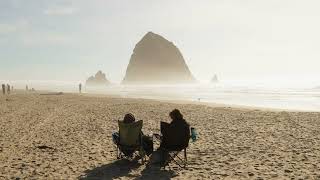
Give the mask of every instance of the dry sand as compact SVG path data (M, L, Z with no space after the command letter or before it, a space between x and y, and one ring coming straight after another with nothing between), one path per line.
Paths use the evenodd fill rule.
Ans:
M75 179L79 178L88 179L170 179L297 179L320 179L320 113L263 111L259 110L235 108L211 107L202 105L169 103L147 100L98 97L92 97L70 94L56 95L20 94L7 96L0 96L0 179ZM199 141L190 144L188 151L189 164L187 169L180 169L174 164L165 170L160 170L155 167L149 168L139 163L116 160L115 148L111 139L111 133L117 130L117 120L121 119L125 113L130 112L134 113L137 119L144 120L143 131L147 134L159 131L159 124L161 120L168 121L168 113L175 108L180 109L189 123L196 128L199 134Z

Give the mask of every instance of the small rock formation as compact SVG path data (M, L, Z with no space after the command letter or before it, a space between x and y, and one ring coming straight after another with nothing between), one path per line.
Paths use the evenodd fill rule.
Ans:
M212 79L211 78L211 83L218 83L219 81L217 76L216 73Z
M86 84L88 86L98 86L107 85L111 83L106 79L106 75L103 73L101 72L103 71L98 71L95 76L92 76L87 79Z
M170 42L161 36L151 32L148 32L136 45L131 56L129 64L126 71L126 74L122 82L122 83L127 84L158 84L162 83L166 84L179 83L192 83L196 82L187 65L181 53L177 47L171 42Z

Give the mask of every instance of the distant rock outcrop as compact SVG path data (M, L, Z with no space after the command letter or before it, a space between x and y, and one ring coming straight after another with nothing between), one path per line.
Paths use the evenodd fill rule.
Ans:
M106 75L103 73L101 72L103 71L98 71L95 76L92 76L87 79L86 84L88 86L96 86L107 85L111 83L106 79Z
M182 55L177 47L171 42L170 42L161 36L151 32L148 32L136 45L133 51L126 73L125 77L122 83L127 84L143 84L141 83L149 84L170 83L168 84L177 83L192 83L196 82L187 65Z
M219 81L217 76L216 73L212 79L211 78L211 83L218 83Z

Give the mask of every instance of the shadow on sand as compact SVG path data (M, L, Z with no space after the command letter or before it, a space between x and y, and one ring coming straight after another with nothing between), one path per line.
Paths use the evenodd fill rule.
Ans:
M172 170L168 170L162 169L161 170L159 166L146 166L146 168L141 172L141 176L140 177L136 177L135 180L153 179L159 179L168 180L172 178L173 177L177 176L175 172Z
M122 160L118 160L109 164L94 168L95 169L85 171L83 176L80 176L79 179L83 180L87 180L114 179L124 177L131 179L139 180L144 179L150 179L154 178L159 179L170 179L176 175L174 175L175 173L171 170L161 170L160 168L152 166L152 167L148 166L142 171L140 176L138 175L130 175L131 171L136 169L143 165L136 161L130 161L123 159Z
M118 160L109 164L104 165L99 167L93 168L95 169L85 171L85 175L84 175L78 178L82 180L109 179L113 179L122 177L135 178L130 175L130 172L135 169L139 168L142 165L136 161L131 161L133 162L123 159L119 160Z

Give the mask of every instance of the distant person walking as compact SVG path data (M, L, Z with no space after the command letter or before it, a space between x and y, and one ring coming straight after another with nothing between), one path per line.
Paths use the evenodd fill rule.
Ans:
M7 84L7 94L10 94L10 86L11 85Z
M6 90L5 84L2 84L2 91L4 96L6 91L5 88Z
M79 87L79 93L82 93L82 84L80 82Z
M28 89L28 85L26 85L26 91L30 90Z

